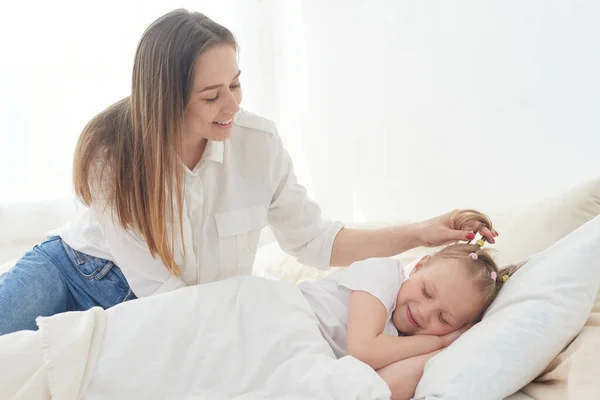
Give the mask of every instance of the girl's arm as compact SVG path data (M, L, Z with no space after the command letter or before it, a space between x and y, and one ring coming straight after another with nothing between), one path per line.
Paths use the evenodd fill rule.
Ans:
M350 296L350 301L348 318L347 347L348 354L367 364L376 370L398 361L430 353L448 346L455 337L451 334L444 336L420 335L401 337L382 334L386 322L387 312L385 306L375 297L367 292L359 291L353 291Z
M437 354L442 350L439 350L426 354L398 361L376 371L386 382L392 393L391 400L408 400L413 397L417 386L422 376L426 362Z

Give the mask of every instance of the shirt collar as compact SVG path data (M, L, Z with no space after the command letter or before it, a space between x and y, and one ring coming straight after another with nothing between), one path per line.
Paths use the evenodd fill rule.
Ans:
M221 141L213 141L209 140L207 143L201 159L194 168L191 172L187 167L185 169L194 176L195 176L204 164L208 161L212 161L223 164L224 152L224 143Z
M221 141L213 141L209 140L206 147L205 152L205 160L209 160L214 161L219 163L223 163L224 149L224 143Z

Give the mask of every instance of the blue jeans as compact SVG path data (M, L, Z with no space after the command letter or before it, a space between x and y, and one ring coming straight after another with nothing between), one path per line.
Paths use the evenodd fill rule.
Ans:
M0 276L0 335L22 330L37 330L35 319L39 316L48 316L67 311L82 311L98 306L106 309L123 302L136 298L120 269L110 261L87 255L72 249L58 237L52 237L25 254L12 269Z

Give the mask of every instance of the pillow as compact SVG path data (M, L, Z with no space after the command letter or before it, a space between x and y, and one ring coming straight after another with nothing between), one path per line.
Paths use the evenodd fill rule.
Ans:
M581 330L591 310L600 282L600 215L534 257L509 280L480 323L467 332L448 348L427 363L423 376L417 388L414 399L477 399L501 399L517 391L530 382L544 370L559 353Z

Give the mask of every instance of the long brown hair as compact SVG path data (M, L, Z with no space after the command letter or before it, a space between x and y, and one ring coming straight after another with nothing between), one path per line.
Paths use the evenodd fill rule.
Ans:
M179 9L171 12L154 21L145 31L138 45L134 61L131 95L107 108L89 122L79 137L74 156L73 179L76 196L89 207L94 200L102 197L123 229L132 229L142 235L151 254L159 257L172 274L179 275L180 269L174 260L174 228L168 229L167 220L182 220L184 192L184 173L177 154L181 150L183 117L193 85L193 72L196 59L209 47L219 44L229 44L237 48L236 40L230 31L202 14ZM178 230L183 238L181 222Z

